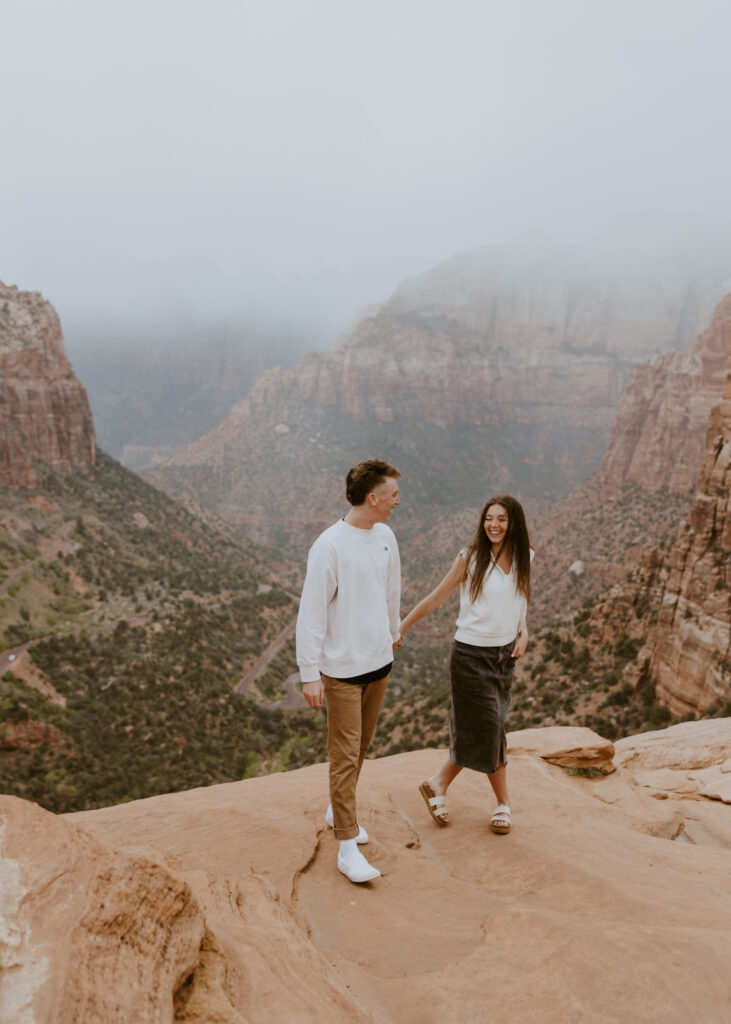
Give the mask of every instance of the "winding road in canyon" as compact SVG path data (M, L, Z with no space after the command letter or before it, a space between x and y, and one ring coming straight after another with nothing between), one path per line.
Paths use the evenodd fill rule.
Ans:
M247 695L248 691L257 678L264 672L271 661L289 638L294 636L297 619L296 615L284 628L247 671L234 688L234 692L243 695ZM294 672L285 679L283 684L287 692L287 696L275 703L256 702L267 709L296 710L308 707L300 692L294 688L299 681L299 672Z

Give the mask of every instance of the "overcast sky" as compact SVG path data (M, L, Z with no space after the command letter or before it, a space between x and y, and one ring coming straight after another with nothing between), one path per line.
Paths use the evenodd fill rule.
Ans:
M731 4L726 0L325 0L20 0L4 4L0 24L0 281L43 291L70 323L86 317L149 317L177 305L202 317L280 293L315 307L330 295L337 308L385 299L401 279L470 247L507 240L537 226L564 242L590 236L624 213L642 211L716 220L731 217L731 135L729 131Z

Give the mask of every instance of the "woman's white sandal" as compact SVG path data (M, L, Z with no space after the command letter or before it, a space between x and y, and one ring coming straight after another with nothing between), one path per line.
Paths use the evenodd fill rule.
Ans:
M511 828L511 814L509 806L505 804L500 804L493 813L490 820L490 826L493 832L500 834L506 834L510 832Z
M440 825L449 825L448 813L445 795L436 795L428 782L424 782L419 786L419 790L433 819Z

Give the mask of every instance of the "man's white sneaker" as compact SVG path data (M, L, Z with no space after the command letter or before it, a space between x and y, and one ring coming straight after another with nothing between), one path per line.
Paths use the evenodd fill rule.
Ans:
M381 873L377 868L372 867L357 848L339 852L337 864L338 870L354 883L363 883L380 877Z
M359 826L359 833L355 841L360 845L368 843L369 839L367 832L362 826ZM333 816L332 805L328 805L326 813L326 822L329 827L334 828L334 820Z

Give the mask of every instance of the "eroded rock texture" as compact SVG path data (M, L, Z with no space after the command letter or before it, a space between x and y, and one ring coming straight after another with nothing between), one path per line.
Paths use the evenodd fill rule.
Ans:
M717 702L731 700L731 518L729 514L729 491L731 481L731 320L726 321L727 358L726 379L723 401L712 410L707 430L706 452L689 518L681 527L674 543L659 561L657 571L664 584L657 624L640 654L639 663L644 677L655 683L658 695L675 714L705 709Z
M95 433L85 388L75 375L65 353L60 323L54 308L37 292L23 292L0 283L0 482L16 486L34 486L37 481L33 463L37 461L56 468L94 463Z
M130 1021L169 1024L177 1008L191 1002L196 985L209 985L213 990L210 1003L227 1007L227 1013L209 1019L232 1024L243 1022L226 997L227 963L206 927L204 915L187 882L170 871L160 856L123 853L94 840L87 832L23 800L0 796L0 878L3 927L0 931L0 1019L11 1024L117 1024ZM213 981L205 953L218 948L219 968ZM175 1019L190 1021L200 1019L182 1014Z
M583 254L552 246L528 244L519 249L489 248L463 254L401 285L391 300L361 320L346 340L333 350L306 356L296 369L267 371L221 425L149 474L149 480L169 492L198 499L255 539L273 544L310 543L315 532L342 512L343 475L357 458L378 455L400 466L412 500L400 515L416 516L478 504L497 488L543 504L565 494L599 468L617 406L633 367L665 350L690 345L701 310L705 316L708 296L690 298L675 278L627 260L594 264Z
M593 611L590 621L593 643L612 642L623 634L643 643L637 658L625 672L636 687L654 687L658 698L676 715L702 712L731 700L731 522L729 516L729 490L731 480L731 295L720 304L711 329L702 336L695 352L709 350L707 381L718 379L722 342L724 381L719 385L716 401L707 417L704 448L691 509L668 548L655 548L643 557L634 575L618 583ZM663 441L658 433L656 455L670 477L674 451L680 452L677 481L686 478L682 460L689 454L682 431L669 432L668 424ZM632 466L641 467L644 456L639 452L628 461ZM653 415L644 422L661 426L660 420Z
M429 749L365 762L359 789L359 817L371 836L365 851L383 876L364 886L352 885L336 868L337 842L324 820L328 766L320 764L292 772L162 796L58 819L16 799L0 799L3 915L0 950L7 968L0 978L0 1019L25 1024L114 1024L125 1021L209 1024L370 1024L435 1024L510 1019L526 1024L563 1024L571 1018L601 1024L639 1020L664 1024L725 1021L728 1011L731 898L728 893L729 817L717 784L728 772L729 720L694 723L617 743L612 765L610 745L588 730L531 730L508 737L513 832L497 837L487 827L492 803L484 776L465 770L449 791L451 826L441 829L430 818L417 786L441 764L447 751ZM586 778L600 751L606 775Z
M614 491L634 483L648 490L665 489L685 493L695 486L705 447L709 413L723 391L731 323L731 295L727 295L717 307L710 327L698 336L689 352L668 352L635 369L624 393L614 422L609 447L601 469L603 483Z

